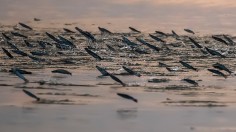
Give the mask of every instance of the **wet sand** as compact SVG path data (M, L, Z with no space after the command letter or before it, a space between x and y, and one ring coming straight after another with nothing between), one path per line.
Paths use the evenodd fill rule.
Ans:
M0 30L5 33L13 39L11 42L15 43L21 50L27 53L31 51L38 50L48 52L50 55L39 56L47 61L40 62L12 53L15 59L9 59L2 51L0 54L0 74L1 78L0 83L0 125L1 131L17 131L21 132L26 131L56 131L60 132L69 131L82 131L86 132L97 131L113 131L118 132L122 131L137 132L171 131L182 132L194 131L205 132L212 131L216 132L221 131L236 131L234 113L236 110L234 73L226 79L222 77L216 76L206 70L213 64L217 62L224 64L233 71L235 70L235 45L225 45L212 39L210 35L204 35L198 34L194 35L188 34L180 35L180 40L176 40L173 36L166 37L158 36L167 42L165 45L150 38L147 33L120 32L110 35L103 35L98 31L92 31L98 41L94 43L89 44L85 37L78 32L74 33L66 33L60 28L42 28L35 22L33 31L29 31L19 26L19 30L14 30L27 36L29 41L35 46L29 49L24 43L22 38L13 36L9 33L13 30L13 25L6 26L2 25ZM61 50L56 48L53 41L45 35L46 31L56 36L61 35L73 42L77 48L69 50ZM188 40L188 36L194 37L202 46L209 47L225 54L226 58L222 58L203 53ZM101 74L95 68L96 65L106 67L109 72L113 73L129 86L123 87L108 77L99 77ZM125 36L131 40L139 44L140 47L148 52L148 54L141 54L131 51L121 40L121 36ZM34 72L33 74L24 76L31 82L26 83L13 74L7 71L14 67ZM134 39L137 37L142 37L148 42L161 48L160 52L156 52L141 44ZM102 61L98 61L86 53L84 48L90 45L96 49L91 49L104 58ZM141 78L123 73L127 73L122 69L122 65L128 66L141 74ZM138 103L123 99L116 95L119 91L133 96L138 99ZM37 102L23 93L22 89L29 90L44 100ZM185 68L177 61L184 60L200 70L197 72ZM71 72L73 76L50 73L56 69L65 69ZM163 62L171 67L175 67L179 70L170 73L166 68L158 66L158 62ZM185 78L190 78L198 81L199 85L195 87L180 80ZM37 40L43 40L52 44L43 49L38 45ZM5 42L1 35L0 42L1 46L10 51L12 50ZM117 51L113 52L107 48L106 44L110 45ZM71 60L70 64L64 60ZM160 80L153 83L153 79Z

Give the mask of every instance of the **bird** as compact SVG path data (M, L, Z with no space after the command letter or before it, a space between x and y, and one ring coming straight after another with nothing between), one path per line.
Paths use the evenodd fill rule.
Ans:
M123 98L131 100L137 103L138 103L138 100L135 98L127 94L121 93L117 93L117 95Z

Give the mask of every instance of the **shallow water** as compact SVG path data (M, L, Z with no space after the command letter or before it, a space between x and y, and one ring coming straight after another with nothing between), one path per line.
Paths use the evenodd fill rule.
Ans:
M23 131L48 132L81 131L88 132L95 131L100 132L108 131L121 132L166 131L187 132L191 131L206 132L223 132L236 131L235 122L236 100L235 102L236 88L235 73L229 75L224 70L223 73L227 75L227 79L210 73L207 69L212 68L212 64L218 62L227 66L231 71L235 71L235 43L227 45L212 39L211 35L217 35L223 39L222 33L235 40L234 14L236 3L232 0L225 1L221 0L195 1L183 0L177 1L171 0L167 1L161 0L156 1L152 0L109 1L105 0L80 1L70 0L66 1L56 0L28 1L30 0L13 1L1 0L0 9L0 31L5 33L18 48L28 54L32 51L44 51L50 55L36 56L46 61L35 61L27 57L23 57L12 52L11 48L0 34L0 45L9 51L15 57L11 60L0 50L0 132L14 131L25 132ZM46 36L45 32L49 32L55 36L60 35L70 40L76 45L76 49L65 50L56 48L56 43ZM92 33L98 41L93 44L78 32L74 33L67 33L61 28L68 28L74 31L76 26ZM204 48L199 49L189 41L189 36L195 39L200 45L213 49L227 56L225 58L204 54ZM102 77L95 67L97 65L104 67L128 85L124 87L109 77ZM167 37L156 34L152 34L166 41L166 43L157 42L151 38L148 33L153 33L156 29L169 33L174 29L180 37L176 38L171 34ZM24 76L30 81L27 83L8 71L14 66L34 73ZM123 35L133 42L137 43L141 50L145 50L149 54L141 54L133 50L121 41ZM29 48L24 44L23 39L12 35L10 31L16 31L28 36L27 40L32 44L34 48ZM84 47L91 46L93 51L105 59L101 61L96 60L85 52ZM161 48L159 53L138 42L135 37L142 38L149 43ZM115 95L119 92L128 94L138 99L138 104ZM142 75L141 77L129 75L122 69L123 65L128 66ZM180 63L179 59L187 62L197 68L199 72L184 68ZM98 26L105 27L115 33L111 35L101 34L97 28ZM56 69L65 69L71 72L73 76L51 73ZM28 90L42 99L37 101L24 94L22 89ZM198 81L198 87L180 80L185 78L189 78ZM38 45L37 40L41 40L51 43L44 49ZM27 30L16 23L23 22L33 27L32 31ZM171 72L157 63L164 63L176 70ZM127 27L132 26L143 32L139 33L131 32ZM196 32L195 35L184 32L183 28L189 28ZM108 44L116 50L112 52L106 45ZM34 22L34 17L42 19Z

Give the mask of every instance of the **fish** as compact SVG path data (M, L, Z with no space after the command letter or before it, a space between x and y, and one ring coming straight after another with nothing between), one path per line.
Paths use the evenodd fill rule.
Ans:
M212 36L212 38L227 45L229 44L224 40L223 39L216 36Z
M104 28L100 27L97 28L102 32L100 33L113 34L112 32Z
M30 41L24 40L25 43L27 47L31 48L35 47L30 43L28 42Z
M9 51L2 47L2 48L4 52L8 57L12 59L13 58L14 58Z
M200 45L198 45L200 44L193 39L194 38L189 37L189 39L195 46L199 48L204 48Z
M123 42L132 48L138 47L138 44L135 43L131 41L127 38L123 36L122 37L123 40L121 41Z
M89 40L93 41L91 42L96 42L96 40L94 36L95 35L93 35L90 33L86 31L84 31L81 29L77 27L74 28L78 31Z
M106 70L106 69L99 66L96 66L97 70L103 75L101 76L109 76L109 74Z
M234 45L235 43L231 38L225 35L223 35L225 39L230 43L228 44Z
M8 41L12 40L10 39L12 38L8 37L5 33L2 33L2 36Z
M77 47L73 44L74 43L65 38L59 35L58 36L62 43L69 46L73 48L75 48Z
M195 34L196 33L189 29L185 29L183 30L189 33Z
M179 35L173 30L172 29L172 33L175 38L179 38Z
M24 70L17 68L14 69L16 70L21 74L32 74L32 72ZM13 69L10 70L8 71L13 73Z
M42 58L35 57L31 55L28 55L29 58L35 61L41 62L45 62L46 60Z
M126 84L120 80L120 79L113 75L109 73L108 75L115 81L119 83L124 87L126 86Z
M10 50L13 52L22 56L28 56L28 54L20 50Z
M87 48L84 48L87 53L96 59L100 61L101 60L103 60L103 58L102 58L94 52Z
M174 67L164 67L170 72L178 71L179 68L177 67L172 68Z
M33 52L29 52L33 55L40 56L48 55L50 54L44 51L31 51Z
M37 41L40 47L44 49L46 49L46 42L42 41Z
M122 66L122 68L130 74L133 75L140 77L141 77L141 74L136 72L129 68L125 66Z
M106 43L107 48L112 51L115 52L116 52L115 48L114 48L111 46L107 44Z
M194 86L198 86L198 83L194 80L186 78L181 80L184 81L194 85Z
M215 56L215 55L223 58L227 57L223 55L217 51L213 50L209 48L205 47L205 48L207 51L209 53L214 56Z
M72 75L72 73L66 70L62 69L57 69L50 72L55 73L67 74Z
M208 69L208 71L209 71L223 77L226 79L227 77L225 74L217 70L213 69Z
M34 18L34 21L40 21L42 20L38 18Z
M17 68L12 68L13 73L20 78L26 82L24 83L28 83L29 82L28 79L27 79L19 72Z
M137 33L141 33L142 32L132 27L129 27L130 30Z
M133 49L132 50L140 54L149 54L148 51L144 50L146 49L135 48Z
M117 93L117 95L123 98L131 100L137 103L138 103L138 100L135 98L129 95L122 93Z
M20 25L25 28L31 30L32 30L34 29L29 26L23 23L19 22L19 26Z
M164 63L160 62L159 63L159 67L170 67L170 66Z
M160 42L165 43L165 41L153 35L149 34L149 36L158 42Z
M9 41L6 41L8 45L12 48L16 50L19 50L17 46Z
M42 100L41 99L29 91L28 91L24 89L22 91L27 95L37 100L38 101Z
M156 31L154 32L163 36L169 36L165 33L160 31Z
M225 65L218 63L216 63L212 65L214 68L221 70L223 70L229 73L230 74L234 73L228 69Z
M178 62L180 63L185 67L189 69L191 69L195 71L199 71L197 70L199 69L195 68L189 64L185 62L181 61Z
M58 43L61 43L61 41L51 34L47 32L46 31L46 35L54 41Z
M136 38L136 40L150 48L158 52L162 49L149 43L140 38Z
M75 33L75 32L69 29L65 28L63 28L64 31L68 33Z
M28 37L20 33L16 32L13 32L12 30L11 34L15 36L24 38L28 38Z

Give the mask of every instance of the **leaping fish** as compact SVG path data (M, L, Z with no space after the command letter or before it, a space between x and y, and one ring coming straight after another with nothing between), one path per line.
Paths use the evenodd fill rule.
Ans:
M132 27L129 27L130 30L137 33L141 33L142 32Z
M138 100L135 98L129 95L122 93L117 93L117 95L123 98L131 100L137 103L138 103Z
M2 48L4 52L8 57L12 59L13 58L14 58L10 53L9 51L2 47Z
M122 68L130 74L133 75L140 77L141 77L141 74L136 72L129 68L125 66L122 66Z
M189 39L195 46L199 48L203 48L200 44L193 39L194 38L189 37Z
M189 29L185 29L183 30L189 33L195 34L196 33Z
M199 69L195 68L189 64L185 62L181 61L179 61L183 66L189 69L191 69L195 71L199 71L197 70Z
M124 87L126 86L126 84L120 80L120 79L113 75L109 73L108 75L115 81L119 83Z
M22 91L27 95L37 100L37 101L41 101L39 100L41 99L32 93L24 89Z
M30 82L17 70L17 68L12 68L13 73L20 78L26 82L24 83L26 83Z
M62 69L57 69L50 72L55 73L67 74L72 75L72 73L66 70Z
M216 63L212 65L214 68L221 70L223 70L229 73L229 74L234 73L228 69L225 65L218 63Z
M226 79L227 77L225 74L217 70L213 69L208 69L208 71L209 71L223 77Z
M97 66L96 65L97 70L103 75L101 76L109 76L109 73L105 70L107 69Z
M20 25L25 28L31 30L33 30L31 27L23 23L19 22L19 26Z
M92 51L87 48L85 48L85 51L90 55L96 59L100 61L101 60L103 60L103 58L102 58L98 55Z
M101 33L113 34L112 33L112 32L104 28L100 27L97 28L101 31Z
M194 86L198 86L198 83L194 80L186 78L181 80L184 81L194 85Z

